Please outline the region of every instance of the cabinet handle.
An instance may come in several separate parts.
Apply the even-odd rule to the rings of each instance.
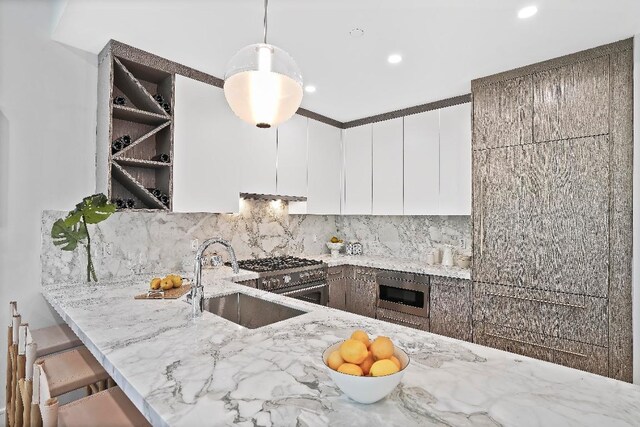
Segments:
[[[483,190],[484,184],[483,186],[484,178],[481,177],[480,182],[480,238],[480,246],[479,250],[481,258],[483,254],[484,238],[484,221],[483,223],[484,215],[484,205]]]
[[[297,290],[285,292],[281,293],[280,295],[288,296],[295,295],[303,293],[307,293],[307,292],[316,290],[326,288],[329,286],[325,284],[320,284],[322,285],[318,285]]]
[[[506,340],[522,344],[530,345],[536,347],[542,348],[548,350],[559,352],[579,357],[586,358],[587,355],[580,353],[570,351],[547,346],[513,338],[507,337],[501,335],[489,333],[485,333],[485,335],[492,337]]]
[[[500,297],[513,299],[532,302],[554,305],[580,309],[585,309],[586,307],[585,305],[581,305],[566,303],[552,301],[533,298],[529,298],[497,293],[488,292],[484,295],[491,296]]]

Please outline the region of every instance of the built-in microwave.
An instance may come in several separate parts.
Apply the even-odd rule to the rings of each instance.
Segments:
[[[429,276],[391,271],[379,272],[376,276],[376,280],[378,288],[378,299],[377,306],[383,308],[418,316],[428,318],[429,314]]]

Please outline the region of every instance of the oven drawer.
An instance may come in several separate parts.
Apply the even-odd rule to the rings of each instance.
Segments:
[[[377,319],[404,326],[425,331],[429,331],[429,319],[422,317],[386,309],[378,307],[376,311],[376,317]]]
[[[543,335],[488,323],[481,322],[474,325],[474,342],[483,345],[538,359],[547,361],[605,376],[608,375],[608,349],[604,347],[568,340]]]
[[[475,322],[483,322],[562,339],[581,342],[602,347],[608,347],[608,310],[607,299],[582,295],[578,295],[481,283],[475,282],[474,287],[473,315]]]

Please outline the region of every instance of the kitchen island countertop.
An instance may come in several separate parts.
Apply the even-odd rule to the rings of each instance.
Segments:
[[[95,284],[65,283],[42,286],[44,296],[75,332],[139,409],[155,426],[246,425],[364,425],[547,426],[564,425],[589,426],[640,425],[640,387],[572,369],[320,306],[235,284],[223,279],[206,279],[205,296],[220,295],[238,291],[301,309],[309,313],[251,331],[209,313],[195,322],[190,318],[191,308],[184,300],[134,300],[133,296],[145,289],[149,277],[138,277],[127,280]],[[349,399],[333,384],[320,357],[326,347],[345,338],[356,328],[366,329],[372,336],[387,335],[409,353],[412,360],[401,384],[384,400],[372,405],[357,404]]]

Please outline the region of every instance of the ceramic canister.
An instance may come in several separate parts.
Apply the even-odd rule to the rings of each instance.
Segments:
[[[362,255],[363,251],[363,247],[361,243],[359,242],[353,242],[352,245],[353,245],[352,249],[353,255]]]

